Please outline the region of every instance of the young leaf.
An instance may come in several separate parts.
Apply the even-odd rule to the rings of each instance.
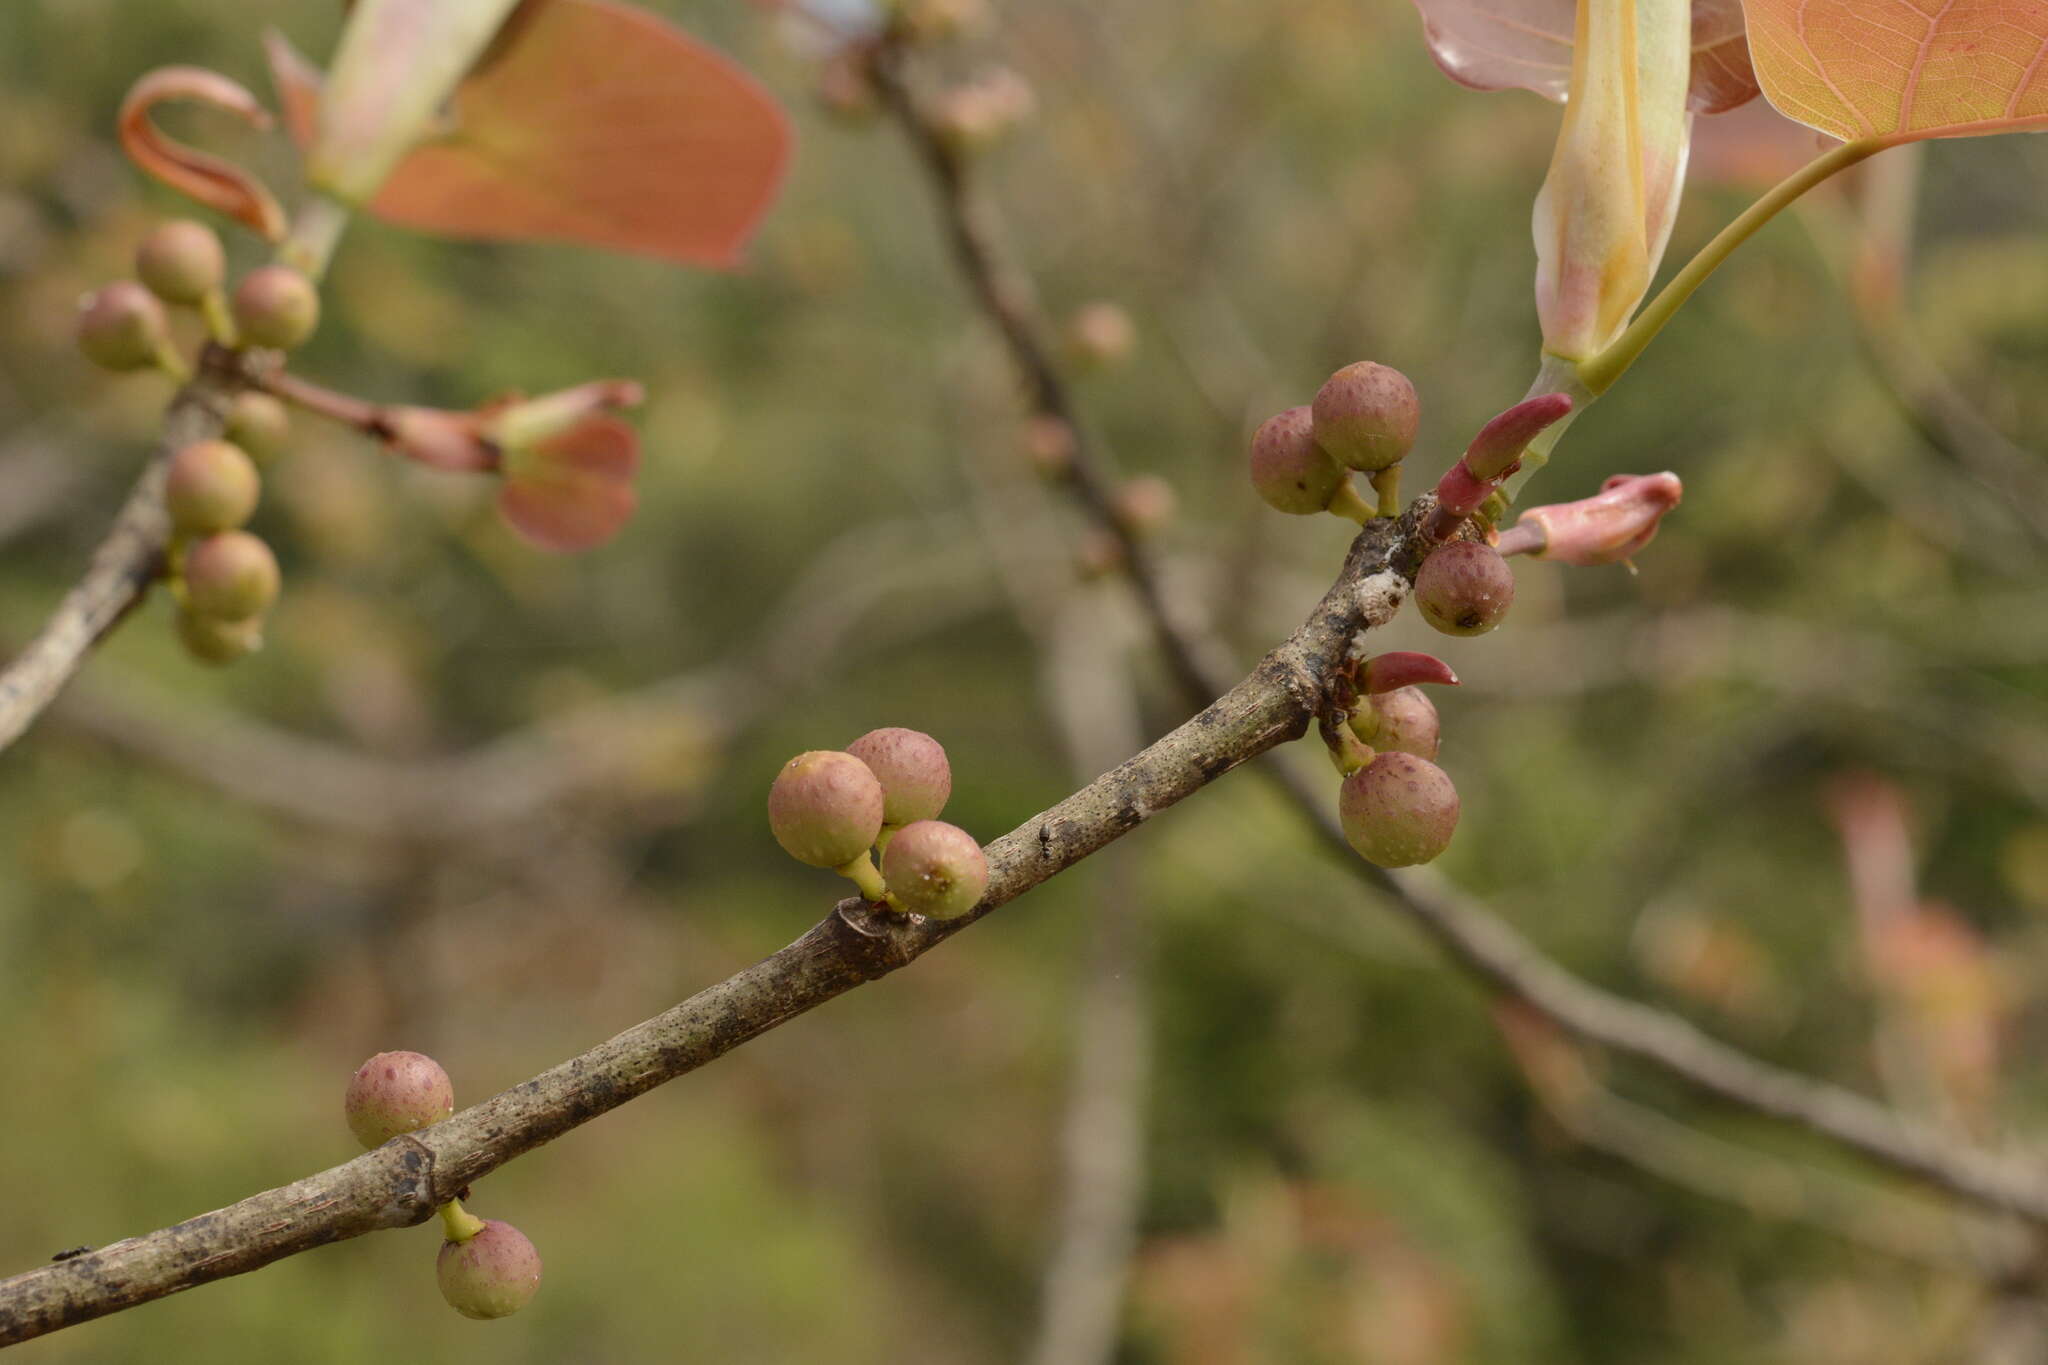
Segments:
[[[1840,139],[1891,144],[1928,138],[1972,136],[2048,126],[2048,0],[1745,0],[1754,60],[1766,96],[1786,116]]]
[[[1432,56],[1451,79],[1480,90],[1521,88],[1562,102],[1571,76],[1576,0],[1415,0]],[[1694,0],[1691,16],[1693,49],[1688,106],[1695,113],[1719,113],[1744,104],[1757,93],[1757,82],[1749,62],[1740,0]]]
[[[569,553],[593,548],[612,538],[630,518],[637,502],[632,480],[639,465],[639,444],[634,429],[618,418],[596,414],[526,450],[506,450],[498,502],[500,512],[515,531],[538,548]]]
[[[720,268],[733,266],[779,187],[789,154],[789,126],[773,101],[741,68],[652,15],[611,0],[531,0],[454,97],[449,133],[419,147],[401,162],[370,207],[377,216],[401,226],[458,238],[567,241]],[[272,40],[271,61],[296,137],[304,142],[314,93],[310,68],[279,40]]]

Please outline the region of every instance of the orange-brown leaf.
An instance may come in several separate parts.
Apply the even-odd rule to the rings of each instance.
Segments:
[[[2048,126],[2048,0],[1744,0],[1753,59],[1767,97],[1786,116],[1846,141],[1871,140],[1893,143],[1929,138],[1979,135]]]
[[[515,531],[540,548],[568,553],[593,548],[614,536],[630,518],[637,502],[633,482],[639,461],[638,436],[632,427],[615,417],[596,414],[529,450],[507,453],[498,503],[502,514]]]
[[[198,202],[226,214],[273,242],[281,240],[287,228],[283,211],[260,181],[228,162],[167,137],[150,119],[156,105],[176,101],[198,102],[230,113],[257,128],[268,128],[271,117],[251,92],[229,78],[202,68],[175,65],[148,72],[131,87],[119,112],[118,133],[124,151],[141,170]]]

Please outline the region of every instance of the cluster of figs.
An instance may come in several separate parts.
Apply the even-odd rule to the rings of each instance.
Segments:
[[[438,1286],[446,1302],[467,1318],[490,1319],[508,1316],[526,1305],[538,1290],[542,1269],[540,1256],[527,1236],[506,1221],[479,1219],[465,1210],[459,1200],[451,1200],[438,1209],[445,1237],[436,1264]],[[447,1073],[433,1058],[412,1051],[391,1051],[373,1055],[353,1074],[346,1089],[344,1112],[349,1128],[367,1150],[451,1117],[454,1110],[453,1086]]]
[[[961,917],[980,903],[988,884],[988,865],[979,844],[963,830],[938,818],[951,794],[950,766],[944,748],[927,733],[890,726],[866,733],[842,751],[814,750],[792,757],[776,777],[767,800],[771,831],[784,850],[802,863],[839,872],[853,881],[865,899],[899,912],[941,920]]]
[[[246,529],[261,496],[260,467],[277,457],[289,434],[284,404],[270,394],[251,390],[240,394],[225,414],[225,439],[199,440],[174,451],[166,469],[165,502],[172,533],[166,571],[178,606],[175,631],[188,653],[207,663],[224,664],[261,648],[263,623],[281,588],[280,566],[267,543]],[[224,247],[214,231],[192,220],[172,220],[152,228],[136,249],[135,278],[112,281],[84,298],[77,321],[75,342],[94,364],[114,372],[157,370],[182,381],[192,367],[173,337],[172,310],[189,310],[216,342],[286,351],[305,343],[319,324],[319,297],[310,279],[287,266],[271,264],[247,272],[229,295]]]
[[[1357,702],[1339,724],[1325,723],[1322,733],[1344,778],[1338,809],[1349,843],[1366,860],[1390,868],[1429,862],[1445,851],[1456,828],[1460,804],[1454,785],[1435,761],[1439,740],[1438,713],[1418,684],[1457,682],[1449,667],[1427,655],[1404,652],[1379,656],[1362,664]],[[1294,516],[1330,512],[1362,524],[1399,514],[1398,486],[1402,463],[1413,448],[1421,414],[1413,382],[1392,367],[1364,360],[1339,369],[1324,383],[1311,403],[1287,409],[1262,422],[1251,442],[1249,468],[1254,489],[1269,506]],[[1413,596],[1421,615],[1435,630],[1453,636],[1478,636],[1498,626],[1514,600],[1514,575],[1502,555],[1481,540],[1457,539],[1434,548],[1416,571]],[[1376,496],[1369,501],[1352,482],[1354,472],[1367,475]]]

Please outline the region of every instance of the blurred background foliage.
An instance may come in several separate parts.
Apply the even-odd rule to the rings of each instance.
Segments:
[[[479,1100],[782,945],[840,893],[772,845],[760,805],[780,760],[891,723],[936,733],[954,757],[954,821],[992,838],[1072,787],[1031,619],[1075,607],[1135,657],[1148,732],[1185,715],[1110,584],[1074,581],[1082,529],[1028,473],[1009,373],[951,270],[913,163],[890,130],[823,111],[814,64],[748,6],[656,3],[773,85],[801,125],[793,179],[744,271],[723,277],[566,249],[446,244],[363,223],[346,240],[307,373],[360,394],[457,406],[616,372],[648,383],[641,514],[609,548],[562,560],[515,543],[476,484],[415,470],[305,418],[256,520],[288,571],[269,650],[223,673],[183,659],[157,599],[100,652],[68,699],[0,763],[0,1079],[6,1268],[161,1225],[353,1155],[338,1105],[350,1069],[380,1048],[428,1050]],[[1377,907],[1254,776],[1238,775],[1136,834],[1121,876],[1084,866],[920,963],[494,1175],[471,1206],[524,1227],[548,1261],[542,1297],[516,1320],[479,1327],[437,1302],[429,1230],[365,1238],[25,1347],[24,1361],[646,1360],[988,1362],[1022,1359],[1039,1310],[1092,921],[1143,916],[1151,1048],[1138,1245],[1118,1360],[1156,1365],[1989,1360],[2039,1303],[1918,1255],[1955,1238],[1939,1207],[1903,1205],[1892,1248],[1742,1193],[1748,1173],[1789,1160],[1795,1187],[1867,1173],[1630,1066],[1592,1067],[1533,1030],[1511,1051],[1483,997]],[[1570,437],[1534,491],[1563,501],[1618,471],[1677,470],[1688,496],[1634,575],[1524,563],[1509,625],[1481,641],[1441,641],[1407,618],[1386,643],[1440,651],[1469,682],[1439,702],[1466,819],[1443,868],[1576,969],[1778,1061],[1925,1107],[1999,1142],[2041,1131],[2048,880],[2048,593],[2041,516],[1923,438],[1870,362],[1841,280],[1847,200],[1748,248]],[[1343,554],[1339,522],[1284,520],[1249,497],[1240,463],[1248,429],[1354,358],[1397,364],[1425,396],[1418,486],[1526,382],[1535,349],[1527,220],[1556,122],[1534,98],[1458,91],[1428,64],[1410,7],[1387,0],[1040,0],[933,61],[928,87],[1004,62],[1036,88],[1039,118],[987,159],[986,180],[1054,318],[1111,298],[1136,320],[1135,354],[1082,387],[1089,419],[1130,471],[1164,477],[1181,507],[1163,542],[1178,585],[1247,660],[1294,626]],[[0,631],[23,640],[80,568],[152,438],[161,386],[92,373],[69,348],[69,311],[174,204],[127,170],[109,136],[121,92],[146,67],[201,62],[265,89],[251,7],[222,0],[0,6]],[[1930,149],[1903,317],[1981,419],[2033,450],[2048,443],[2048,144],[2016,137]],[[1834,816],[1845,774],[1878,774],[1909,813],[1930,931],[1888,956],[1860,932]],[[1645,1172],[1568,1122],[1572,1087],[1611,1085],[1717,1145],[1737,1192]],[[1676,231],[1679,261],[1742,203],[1740,191],[1697,185]],[[195,114],[179,126],[289,176],[282,149]],[[328,50],[336,8],[308,2],[273,15],[308,52]],[[1934,1079],[1932,1098],[1885,1064],[1901,1030]]]

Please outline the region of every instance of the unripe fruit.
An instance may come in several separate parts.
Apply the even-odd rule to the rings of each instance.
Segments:
[[[847,746],[846,752],[861,761],[880,783],[884,794],[883,823],[901,827],[916,821],[934,819],[941,813],[951,793],[950,765],[943,747],[928,734],[901,727],[888,727],[871,731]]]
[[[290,426],[289,413],[282,401],[266,393],[247,391],[237,396],[229,410],[226,423],[226,438],[240,447],[260,466],[268,465],[280,454],[289,436]]]
[[[814,866],[837,869],[866,854],[880,833],[885,807],[884,789],[872,770],[850,752],[810,751],[790,760],[777,777],[769,794],[768,811],[773,833],[781,846],[797,860]]]
[[[537,1292],[542,1271],[541,1259],[529,1239],[508,1223],[486,1219],[481,1230],[465,1242],[444,1242],[437,1259],[437,1280],[444,1299],[465,1317],[488,1320],[508,1316],[526,1305]]]
[[[1438,631],[1455,636],[1476,636],[1495,629],[1512,605],[1515,587],[1512,569],[1494,548],[1466,540],[1441,546],[1425,560],[1415,580],[1415,600],[1426,621]]]
[[[176,631],[181,643],[190,655],[202,662],[224,666],[260,649],[262,645],[261,618],[231,621],[196,613],[188,607],[181,607],[176,618]]]
[[[891,894],[905,910],[938,919],[953,919],[972,909],[984,895],[989,880],[986,859],[974,838],[956,826],[927,818],[908,825],[894,834],[883,855],[882,874]]]
[[[455,1108],[452,1084],[445,1070],[433,1059],[410,1050],[377,1053],[361,1065],[350,1078],[345,1097],[345,1116],[352,1132],[366,1149],[375,1148],[393,1137],[419,1129],[449,1117]]]
[[[135,264],[138,277],[157,296],[168,303],[196,306],[206,294],[222,285],[226,274],[225,254],[219,237],[203,224],[188,220],[174,220],[157,226],[138,245]]]
[[[168,463],[165,490],[166,507],[175,530],[184,535],[206,535],[243,526],[253,514],[260,496],[261,480],[255,465],[241,448],[225,440],[206,440],[192,443],[176,451]]]
[[[1400,462],[1413,446],[1419,423],[1419,401],[1411,382],[1397,370],[1367,360],[1341,368],[1326,381],[1312,403],[1315,439],[1338,463],[1364,472],[1376,472]]]
[[[1286,514],[1305,515],[1326,511],[1347,473],[1314,439],[1311,407],[1301,406],[1286,410],[1266,420],[1258,429],[1251,443],[1250,474],[1255,490],[1268,505]]]
[[[284,350],[295,349],[311,336],[319,322],[320,308],[317,289],[302,273],[282,265],[265,265],[250,272],[236,288],[232,302],[233,316],[246,344]]]
[[[193,613],[222,621],[247,621],[260,615],[275,601],[281,586],[281,575],[275,556],[263,540],[245,531],[227,531],[194,542],[186,552],[183,567],[186,605]]]
[[[160,301],[144,287],[133,281],[123,280],[108,284],[84,298],[76,326],[76,342],[81,352],[94,364],[113,372],[133,371],[156,365],[168,338],[166,317]]]
[[[1419,687],[1410,686],[1397,689],[1365,699],[1351,718],[1351,727],[1357,737],[1381,751],[1399,751],[1430,761],[1437,756],[1440,738],[1440,719],[1434,704]]]
[[[1177,496],[1172,486],[1159,476],[1145,475],[1129,479],[1118,488],[1114,497],[1113,511],[1118,521],[1133,538],[1141,539],[1157,533],[1170,524],[1177,510]]]
[[[1348,842],[1361,856],[1380,867],[1392,868],[1427,863],[1441,854],[1453,838],[1459,814],[1459,799],[1449,776],[1428,760],[1404,752],[1381,752],[1371,763],[1345,779],[1339,797],[1339,814]]]
[[[1040,414],[1027,419],[1020,435],[1020,444],[1027,459],[1040,474],[1049,479],[1063,477],[1071,471],[1076,451],[1075,433],[1066,421],[1053,416]]]
[[[1115,302],[1095,301],[1081,307],[1070,319],[1067,330],[1067,344],[1070,356],[1081,367],[1104,369],[1127,363],[1135,349],[1137,340],[1135,324],[1126,310]]]

